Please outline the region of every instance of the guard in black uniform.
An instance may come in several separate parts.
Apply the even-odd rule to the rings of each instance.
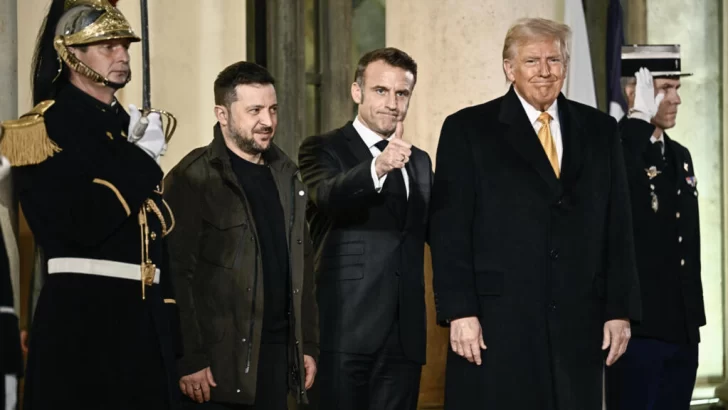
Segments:
[[[38,301],[32,325],[24,397],[24,409],[176,409],[179,397],[175,364],[180,348],[178,312],[167,267],[166,235],[174,229],[174,216],[163,199],[162,171],[158,163],[167,143],[159,114],[148,114],[148,127],[139,135],[135,126],[142,114],[132,106],[130,117],[113,95],[130,80],[128,46],[139,40],[122,14],[106,0],[53,0],[34,55],[33,96],[37,107],[18,120],[2,123],[5,133],[0,149],[14,167],[15,185],[25,216],[48,261],[48,277]]]
[[[680,77],[688,75],[680,72],[680,46],[624,46],[622,53],[622,70],[625,93],[630,107],[628,116],[620,122],[620,127],[630,187],[634,226],[635,244],[642,299],[642,321],[632,324],[633,337],[623,358],[607,370],[607,401],[609,410],[689,410],[698,364],[699,328],[706,324],[701,278],[700,237],[697,182],[691,157],[687,148],[668,137],[664,130],[674,127],[678,106],[681,102],[679,95]]]
[[[0,234],[0,401],[0,409],[9,410],[15,410],[17,402],[17,387],[18,379],[22,374],[22,356],[20,346],[19,330],[17,313],[14,307],[14,301],[9,260],[2,231]],[[7,178],[10,170],[10,165],[6,158],[0,156],[0,180]]]

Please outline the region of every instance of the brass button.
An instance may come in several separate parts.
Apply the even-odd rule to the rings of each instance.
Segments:
[[[679,219],[680,217],[680,212],[677,212],[676,214],[676,218]]]
[[[157,236],[156,232],[151,232],[150,236],[152,240],[155,240]]]
[[[685,264],[685,260],[683,259],[681,259],[681,266],[684,266]]]
[[[681,194],[681,190],[679,188],[677,191],[677,195],[680,195]]]
[[[121,136],[126,138],[127,136],[127,135],[122,129],[121,134]]]
[[[682,243],[683,239],[683,237],[681,236],[678,237],[678,242],[681,243]]]
[[[113,140],[113,134],[111,132],[107,131],[106,134],[109,139]]]

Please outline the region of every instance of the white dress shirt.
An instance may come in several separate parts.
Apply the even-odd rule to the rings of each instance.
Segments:
[[[555,102],[545,111],[550,114],[552,118],[550,124],[551,133],[558,157],[559,167],[561,167],[563,155],[563,143],[558,112],[557,101],[553,101]],[[543,125],[538,119],[542,112],[533,107],[515,91],[523,106],[528,118],[537,134]]]
[[[663,143],[661,147],[661,152],[664,157],[665,151],[665,143],[663,137],[664,133],[661,133],[659,137],[651,136],[650,140],[653,144],[658,141],[662,141]]]
[[[381,178],[379,178],[376,172],[375,165],[376,158],[382,153],[376,145],[376,144],[383,139],[373,131],[368,128],[361,122],[358,117],[352,122],[355,129],[365,144],[369,149],[374,158],[371,163],[371,174],[374,186],[377,192],[381,192],[383,186],[387,177],[387,173]],[[409,198],[410,189],[409,185],[410,183],[406,169],[402,167],[401,171],[403,175],[407,198]],[[390,141],[394,137],[394,133],[386,140]]]

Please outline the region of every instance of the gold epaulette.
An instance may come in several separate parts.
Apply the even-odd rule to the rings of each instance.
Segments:
[[[47,100],[41,102],[30,111],[16,120],[3,121],[0,125],[0,153],[7,158],[12,166],[22,166],[39,164],[62,150],[50,138],[46,129],[43,114],[56,102],[52,100]]]

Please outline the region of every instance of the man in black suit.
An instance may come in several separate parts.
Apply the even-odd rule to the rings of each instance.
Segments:
[[[445,399],[445,409],[491,409],[588,410],[599,409],[602,402],[602,367],[613,364],[625,350],[630,334],[630,319],[636,279],[628,189],[616,121],[595,109],[569,100],[560,94],[568,65],[569,26],[543,19],[522,19],[507,32],[503,53],[503,70],[512,86],[505,96],[460,111],[446,118],[439,142],[430,223],[437,322],[450,328]]]
[[[360,59],[351,89],[352,97],[358,105],[358,115],[354,121],[323,135],[308,138],[300,147],[299,162],[303,181],[309,188],[310,199],[307,214],[315,250],[315,264],[320,321],[321,353],[319,371],[322,410],[416,409],[421,368],[425,361],[424,247],[433,167],[428,154],[402,140],[402,127],[416,80],[417,65],[407,54],[392,47],[368,52]]]
[[[622,360],[607,371],[607,401],[609,410],[689,410],[698,367],[699,328],[706,324],[701,278],[700,237],[697,182],[691,156],[687,148],[668,137],[664,130],[674,127],[679,103],[680,77],[690,74],[681,73],[679,45],[647,46],[623,46],[622,68],[624,91],[630,109],[620,126],[631,196],[636,256],[641,289],[643,315],[641,321],[633,324],[633,338]]]

